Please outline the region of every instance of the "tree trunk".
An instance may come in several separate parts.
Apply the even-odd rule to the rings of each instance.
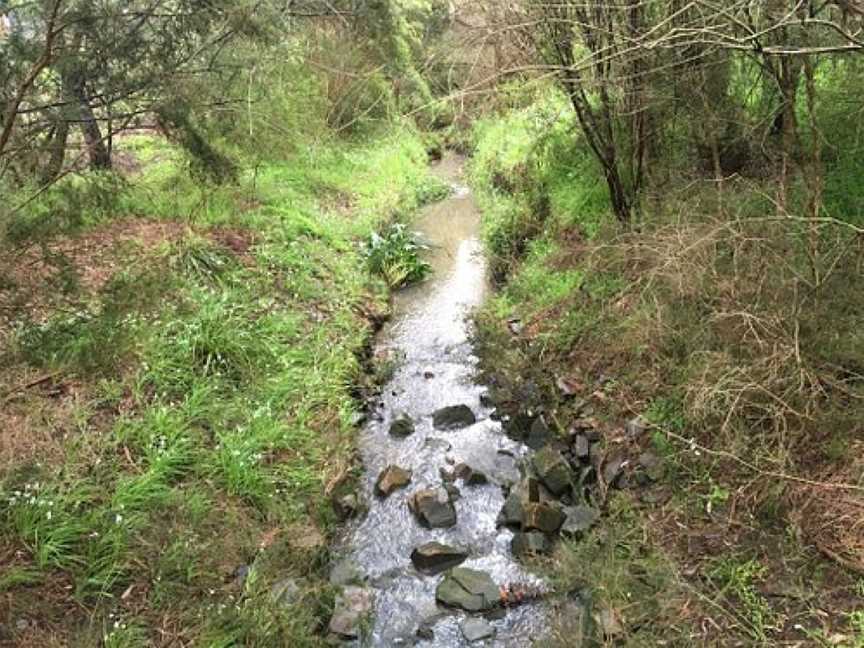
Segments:
[[[43,185],[47,185],[53,182],[60,174],[64,165],[69,131],[69,121],[62,115],[58,121],[48,147],[49,153],[49,158],[41,174],[41,181]]]
[[[74,102],[76,115],[82,132],[89,159],[91,169],[111,169],[111,156],[102,136],[101,130],[87,94],[85,79],[80,70],[76,69],[69,73],[67,86],[69,99]]]

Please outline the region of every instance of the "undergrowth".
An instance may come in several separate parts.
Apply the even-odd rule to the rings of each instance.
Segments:
[[[416,256],[405,266],[406,241],[397,244],[396,261],[369,268],[362,243],[373,231],[404,232],[396,223],[442,190],[427,174],[425,151],[418,137],[406,130],[389,137],[331,145],[241,172],[237,185],[210,186],[186,174],[181,153],[152,135],[125,136],[117,146],[138,154],[143,166],[134,183],[116,185],[93,202],[93,188],[72,177],[7,224],[5,244],[43,263],[33,249],[65,251],[64,240],[86,248],[108,238],[105,256],[69,259],[69,271],[82,277],[76,288],[60,296],[48,294],[53,271],[45,265],[45,304],[36,310],[25,304],[4,312],[6,353],[2,381],[4,439],[0,477],[1,619],[14,641],[36,645],[100,645],[319,646],[333,596],[325,579],[328,537],[336,520],[329,501],[352,476],[353,428],[360,406],[353,395],[374,323],[385,312],[386,287],[372,270],[380,270],[392,285],[421,278],[426,268]],[[292,578],[300,588],[294,599],[281,600],[272,593],[274,584]],[[129,246],[110,238],[126,228],[136,233]]]
[[[638,227],[622,229],[610,215],[605,185],[573,126],[575,119],[561,96],[548,92],[516,96],[476,126],[471,177],[485,210],[484,236],[493,269],[503,287],[477,315],[479,347],[495,384],[527,382],[539,386],[547,414],[564,433],[578,419],[598,428],[603,438],[597,451],[598,473],[606,456],[622,454],[633,467],[646,451],[660,457],[665,468],[648,492],[609,493],[603,527],[580,543],[564,544],[554,558],[549,572],[569,588],[585,580],[620,617],[622,630],[608,645],[781,645],[818,636],[845,636],[854,645],[854,616],[864,605],[851,574],[864,566],[863,546],[836,521],[860,519],[860,447],[864,350],[861,346],[861,238],[842,221],[857,222],[861,191],[849,191],[847,180],[859,163],[832,157],[825,206],[840,222],[815,226],[796,216],[777,219],[766,178],[732,177],[721,186],[695,178],[688,167],[657,169],[660,184],[645,191]],[[636,439],[624,424],[638,416],[646,432]],[[797,594],[806,581],[813,585],[805,596]],[[724,627],[720,636],[704,629]],[[838,124],[840,134],[854,126]]]

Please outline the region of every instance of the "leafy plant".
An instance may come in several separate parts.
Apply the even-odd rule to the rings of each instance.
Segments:
[[[730,558],[724,558],[717,561],[708,575],[720,585],[720,595],[732,595],[737,599],[740,605],[740,615],[746,620],[748,632],[760,641],[765,641],[772,618],[771,610],[767,602],[757,589],[755,583],[765,575],[767,568],[756,560],[741,561]]]
[[[362,248],[369,266],[372,271],[381,275],[391,287],[400,287],[421,281],[426,278],[431,271],[431,266],[420,258],[421,252],[429,248],[418,241],[415,234],[407,230],[403,223],[392,224],[383,234],[373,232]]]

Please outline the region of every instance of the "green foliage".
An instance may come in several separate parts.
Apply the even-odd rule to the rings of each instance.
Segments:
[[[383,276],[389,286],[398,287],[421,281],[431,272],[431,266],[420,258],[424,247],[412,232],[408,231],[403,223],[391,224],[383,233],[372,233],[364,244],[363,251],[371,270]]]
[[[757,641],[766,641],[768,631],[773,621],[771,610],[767,602],[757,589],[756,583],[765,576],[766,568],[756,560],[737,560],[733,558],[722,558],[717,560],[709,572],[709,577],[717,583],[720,596],[733,596],[740,611],[735,615],[741,617],[749,634]]]
[[[182,157],[175,148],[146,135],[128,142],[151,162],[120,202],[133,213],[165,218],[188,217],[189,228],[177,228],[178,238],[159,242],[142,257],[138,249],[101,291],[77,295],[87,306],[81,317],[51,317],[45,325],[22,327],[15,361],[22,365],[57,365],[86,381],[87,401],[62,446],[63,465],[0,475],[0,534],[30,551],[34,562],[4,575],[0,587],[15,594],[17,604],[42,609],[30,596],[52,571],[62,571],[72,584],[71,595],[92,612],[95,628],[105,645],[145,645],[166,615],[179,620],[204,646],[246,639],[257,645],[317,645],[315,631],[326,612],[313,589],[312,605],[277,607],[268,597],[273,582],[289,573],[318,584],[320,557],[300,556],[281,539],[269,549],[258,549],[264,535],[299,524],[326,532],[332,519],[324,487],[333,477],[332,461],[350,455],[356,405],[352,392],[372,327],[359,313],[384,308],[382,282],[371,275],[358,241],[442,193],[442,184],[428,179],[424,146],[412,131],[353,145],[339,144],[240,174],[236,187],[195,183],[182,173]],[[221,609],[212,602],[228,598],[223,571],[253,558],[267,565],[248,587],[242,602]],[[108,616],[114,601],[132,584],[146,583],[140,617]],[[256,243],[239,254],[215,242],[226,232],[249,231]],[[90,363],[110,378],[98,384],[83,371]],[[332,195],[343,197],[350,211],[329,202]]]
[[[561,94],[547,90],[542,97],[525,104],[525,96],[515,99],[515,106],[502,115],[481,120],[474,126],[475,141],[470,173],[484,211],[484,238],[490,253],[493,272],[502,278],[529,249],[528,242],[538,236],[547,227],[552,231],[575,228],[588,238],[595,236],[604,222],[609,222],[608,197],[595,165],[574,131],[572,109]]]

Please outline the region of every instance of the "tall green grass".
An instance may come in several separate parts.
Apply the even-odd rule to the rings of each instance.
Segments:
[[[15,341],[15,362],[84,380],[87,400],[80,405],[81,428],[67,438],[63,462],[5,466],[0,477],[0,539],[24,551],[28,561],[1,585],[15,600],[13,614],[40,611],[40,594],[60,573],[73,585],[67,596],[87,612],[87,618],[53,619],[73,640],[96,636],[106,645],[149,645],[158,638],[157,628],[169,618],[202,645],[314,645],[328,594],[316,570],[322,566],[324,547],[292,548],[292,527],[327,533],[333,520],[325,487],[350,460],[358,405],[352,394],[362,371],[360,358],[373,330],[364,313],[385,309],[386,285],[370,270],[361,245],[363,238],[409,216],[415,208],[436,195],[438,184],[427,176],[425,148],[413,132],[404,129],[390,136],[305,151],[286,161],[245,170],[236,185],[211,186],[192,179],[184,169],[182,153],[150,136],[139,135],[122,140],[144,162],[139,176],[119,189],[104,212],[98,210],[53,234],[88,235],[110,220],[138,218],[185,222],[189,228],[138,255],[128,268],[120,267],[106,290],[83,297],[86,306],[79,314],[57,314],[40,323],[22,322]],[[295,608],[272,604],[271,584],[292,574],[306,585]],[[219,242],[227,230],[250,242],[240,253]],[[35,213],[43,213],[62,199],[59,194],[39,200]],[[245,564],[251,574],[237,586],[231,574]],[[133,610],[124,604],[123,593],[137,600]]]

